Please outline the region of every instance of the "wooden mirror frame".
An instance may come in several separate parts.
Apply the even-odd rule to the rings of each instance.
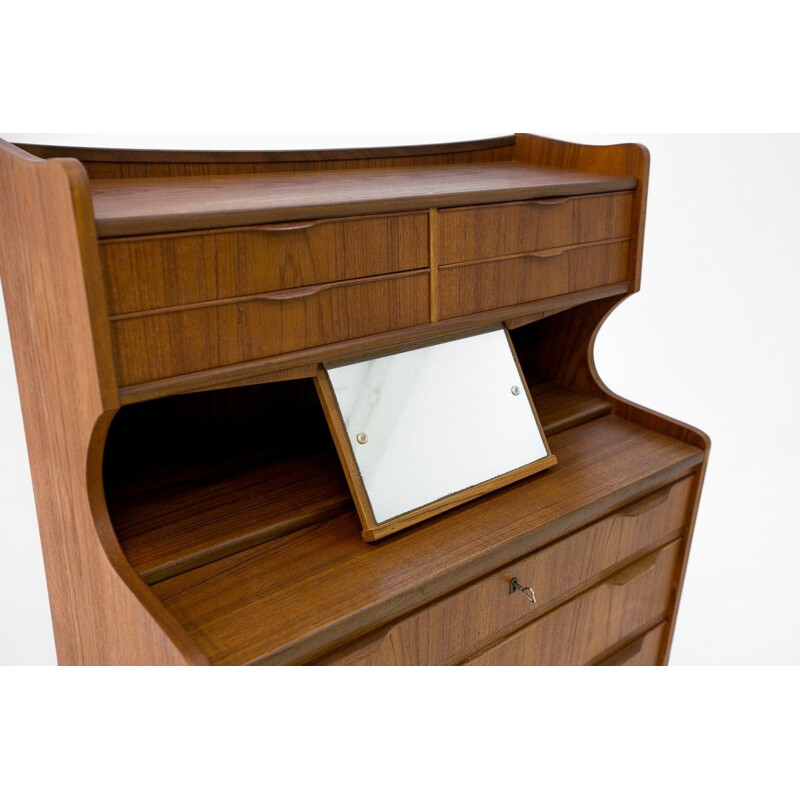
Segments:
[[[507,328],[503,326],[503,331],[519,377],[519,384],[523,387],[546,453],[543,458],[415,508],[382,522],[376,520],[367,489],[365,485],[328,370],[354,363],[359,363],[362,359],[320,365],[315,378],[315,384],[356,508],[362,527],[362,536],[366,542],[376,541],[454,507],[555,465],[557,461],[550,448]],[[427,343],[422,347],[428,347],[462,338],[469,338],[496,331],[496,326],[485,330],[471,333],[468,337],[451,337],[433,344]],[[419,347],[398,348],[371,357],[370,360],[423,348]]]

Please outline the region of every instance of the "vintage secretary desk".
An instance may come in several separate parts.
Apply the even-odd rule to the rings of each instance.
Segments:
[[[86,149],[0,143],[0,264],[23,410],[59,661],[64,664],[662,664],[667,662],[709,445],[702,432],[626,401],[605,388],[593,365],[593,342],[603,319],[640,286],[649,155],[641,145],[585,146],[524,135],[447,145],[307,152],[181,152]],[[365,542],[313,381],[320,363],[452,339],[494,325],[506,325],[557,465],[465,503],[375,543]]]

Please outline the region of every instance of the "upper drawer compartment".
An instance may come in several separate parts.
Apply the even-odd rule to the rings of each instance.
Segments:
[[[533,201],[442,210],[439,215],[439,229],[438,264],[444,265],[486,259],[614,238],[630,236],[632,193],[620,193],[537,200]]]
[[[293,223],[100,241],[111,315],[181,305],[423,268],[429,265],[428,238],[428,214],[423,212]]]
[[[543,613],[570,595],[590,585],[615,565],[679,536],[687,520],[694,480],[690,477],[662,489],[622,509],[614,514],[527,557],[407,617],[375,635],[333,655],[326,663],[346,665],[400,665],[453,663],[485,642]],[[523,587],[532,587],[537,601],[534,605],[519,592],[509,594],[510,584],[515,577]]]
[[[447,319],[493,309],[523,304],[564,294],[621,282],[627,280],[629,239],[621,239],[573,246],[495,260],[450,266],[439,269],[440,318]]]
[[[423,324],[429,321],[429,272],[420,271],[367,279],[328,284],[211,303],[112,317],[111,330],[119,385],[126,386],[214,368]]]

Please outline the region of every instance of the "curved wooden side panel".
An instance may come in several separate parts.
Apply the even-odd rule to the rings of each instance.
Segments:
[[[667,661],[674,631],[677,609],[682,589],[710,447],[710,438],[698,429],[622,398],[607,387],[597,372],[594,355],[595,341],[602,324],[621,300],[617,298],[608,298],[573,308],[515,332],[515,342],[521,358],[529,368],[538,370],[533,380],[551,380],[562,385],[599,397],[611,403],[611,413],[644,427],[695,446],[704,451],[705,456],[699,468],[693,494],[689,499],[690,513],[672,609],[667,622],[667,631],[663,662]]]
[[[77,161],[61,159],[43,161],[0,141],[0,265],[26,433],[59,663],[66,664],[203,663],[208,660],[170,617],[125,561],[108,522],[102,485],[102,453],[107,427],[118,403],[102,283],[86,173]]]
[[[596,395],[610,402],[614,414],[650,429],[693,445],[704,451],[705,457],[699,469],[694,494],[690,500],[691,510],[676,590],[673,611],[670,616],[663,659],[667,661],[674,631],[677,606],[679,602],[710,448],[710,438],[700,430],[622,398],[607,387],[597,372],[594,356],[595,341],[603,322],[624,298],[614,297],[583,305],[542,321],[535,327],[537,332],[525,341],[529,363],[537,365],[552,381]],[[630,294],[639,290],[640,286],[650,158],[648,150],[640,144],[596,146],[565,142],[527,134],[517,134],[514,159],[561,168],[600,172],[610,175],[635,177],[638,182],[633,199],[629,269]]]
[[[709,436],[695,427],[649,409],[625,399],[610,390],[605,384],[597,371],[594,356],[594,349],[596,338],[603,323],[617,304],[613,303],[594,328],[588,344],[587,352],[588,368],[597,386],[611,403],[612,412],[635,423],[680,440],[697,447],[704,452],[704,458],[698,469],[693,495],[690,499],[690,512],[675,589],[673,610],[666,623],[666,632],[661,663],[666,664],[669,658],[677,619],[677,611],[683,588],[701,495],[711,447],[711,441]]]

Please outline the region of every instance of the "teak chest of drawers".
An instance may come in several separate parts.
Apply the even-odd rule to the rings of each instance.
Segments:
[[[621,300],[639,289],[649,157],[640,145],[590,147],[523,134],[486,141],[375,150],[239,153],[100,150],[0,144],[0,264],[26,428],[58,654],[60,663],[245,664],[664,664],[668,656],[709,447],[702,432],[626,401],[605,388],[593,365],[593,342],[602,321]],[[321,362],[380,355],[422,342],[434,343],[505,323],[558,465],[372,544],[365,543],[312,380]],[[536,603],[511,588],[532,587]]]

